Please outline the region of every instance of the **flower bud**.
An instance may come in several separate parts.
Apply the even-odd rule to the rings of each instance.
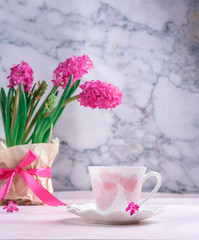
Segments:
[[[45,107],[47,110],[47,112],[49,112],[53,109],[56,104],[56,100],[57,98],[55,94],[51,94],[48,98],[48,100],[45,105]]]

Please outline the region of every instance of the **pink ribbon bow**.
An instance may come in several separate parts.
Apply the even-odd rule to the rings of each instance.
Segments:
[[[29,150],[24,160],[14,169],[0,169],[0,180],[8,179],[1,189],[0,190],[0,200],[6,195],[10,188],[13,177],[17,174],[19,174],[23,179],[32,191],[42,202],[51,206],[66,206],[66,204],[62,202],[55,197],[50,193],[39,183],[37,181],[32,175],[43,177],[51,178],[51,167],[35,169],[23,170],[22,168],[25,166],[30,164],[35,161],[39,157],[31,150]]]

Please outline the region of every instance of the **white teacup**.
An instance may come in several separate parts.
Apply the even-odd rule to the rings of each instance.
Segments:
[[[156,172],[152,172],[145,174],[146,170],[146,167],[117,166],[88,166],[90,176],[93,194],[97,210],[105,212],[111,212],[121,210],[125,210],[129,203],[132,202],[139,205],[143,204],[157,192],[161,185],[162,179],[160,174]],[[140,201],[141,192],[142,190],[142,186],[147,178],[154,176],[158,179],[156,185],[154,188],[144,199]]]

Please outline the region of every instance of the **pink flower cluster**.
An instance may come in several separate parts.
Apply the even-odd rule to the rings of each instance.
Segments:
[[[11,201],[9,201],[8,205],[4,207],[3,208],[4,211],[6,208],[7,212],[19,211],[18,207],[17,209],[18,204],[16,204]]]
[[[9,83],[8,87],[11,88],[22,83],[24,87],[24,91],[27,92],[31,89],[33,82],[33,71],[31,67],[24,61],[21,61],[21,63],[17,65],[14,65],[11,69],[11,73],[7,78],[9,79]]]
[[[79,86],[82,90],[82,92],[78,95],[78,99],[77,99],[80,103],[80,105],[82,105],[86,107],[97,108],[101,109],[114,108],[118,105],[121,104],[122,97],[122,93],[119,89],[119,88],[111,84],[97,80],[95,81],[93,80],[89,82],[85,82],[85,83]]]
[[[66,86],[71,75],[73,74],[73,83],[77,80],[81,79],[83,75],[93,68],[93,63],[90,58],[86,55],[84,54],[83,56],[79,57],[73,55],[71,58],[66,59],[66,61],[61,63],[60,62],[58,66],[54,71],[53,79],[52,81],[57,87],[61,86],[64,88]]]
[[[130,202],[127,208],[126,207],[126,211],[129,211],[130,209],[130,214],[131,216],[136,212],[134,211],[139,211],[139,206],[133,202]]]

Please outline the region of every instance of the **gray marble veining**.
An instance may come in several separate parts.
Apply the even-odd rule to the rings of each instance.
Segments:
[[[54,137],[59,137],[61,142],[60,151],[53,166],[53,182],[55,190],[90,189],[90,183],[87,169],[87,165],[145,165],[149,171],[157,171],[162,174],[163,180],[161,191],[170,192],[199,192],[199,111],[198,107],[199,99],[199,2],[186,0],[151,0],[81,0],[50,0],[46,1],[2,0],[0,4],[0,70],[1,86],[6,86],[10,67],[24,59],[33,68],[35,80],[47,80],[51,84],[53,70],[57,67],[58,63],[73,55],[88,54],[93,61],[94,65],[93,71],[83,77],[82,81],[95,79],[110,82],[120,87],[123,93],[123,102],[118,108],[111,110],[93,110],[79,106],[77,102],[70,104],[55,128]],[[149,191],[152,187],[153,183],[147,182],[144,189]],[[0,137],[4,135],[0,118]]]

